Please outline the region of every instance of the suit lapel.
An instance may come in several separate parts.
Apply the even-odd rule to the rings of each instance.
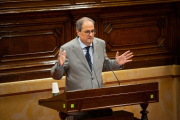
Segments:
[[[77,38],[75,38],[75,41],[73,45],[73,49],[75,53],[82,62],[90,72],[91,74],[91,71],[86,59],[81,48],[81,47]]]

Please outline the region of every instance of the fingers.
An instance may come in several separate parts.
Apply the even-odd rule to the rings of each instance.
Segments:
[[[66,51],[64,49],[63,54],[63,56],[66,57]]]
[[[116,58],[119,56],[119,52],[117,50],[116,54]]]
[[[60,58],[62,56],[66,56],[66,51],[64,49],[63,53],[61,49],[60,49],[58,58],[59,57]]]
[[[58,57],[58,62],[61,67],[64,63],[66,58],[66,51],[64,49],[63,53],[61,49],[60,49]]]
[[[58,57],[59,59],[62,54],[62,50],[60,49]]]
[[[130,59],[134,56],[131,54],[128,56],[126,56],[126,59]]]
[[[120,56],[123,56],[127,59],[129,59],[133,57],[133,53],[129,50],[127,51]],[[119,55],[119,52],[117,50],[116,55],[116,59]]]
[[[131,58],[131,60],[127,60],[126,63],[129,62],[133,61],[132,60]]]
[[[125,56],[130,53],[130,50],[126,51],[125,53],[121,54]]]
[[[123,54],[126,58],[127,59],[129,59],[133,57],[133,53],[129,50],[127,51]]]

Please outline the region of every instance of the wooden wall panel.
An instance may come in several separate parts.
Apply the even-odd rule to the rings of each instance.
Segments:
[[[71,39],[71,21],[69,18],[67,12],[66,15],[57,13],[51,13],[41,14],[37,13],[33,15],[27,15],[23,14],[14,19],[11,18],[11,16],[6,16],[6,21],[0,21],[1,23],[0,30],[1,28],[0,35],[0,61],[1,59],[0,68],[0,76],[1,82],[15,81],[19,80],[28,79],[32,79],[46,77],[50,77],[50,70],[52,66],[57,58],[57,56],[60,46],[67,42]],[[68,35],[65,37],[63,36]]]
[[[175,36],[177,37],[174,39],[177,39],[177,44],[175,45],[176,51],[175,49],[177,58],[176,60],[178,60],[176,62],[179,66],[180,64],[180,2],[175,4],[177,9],[176,14],[176,19],[177,17],[176,22],[176,31],[175,29],[176,33],[175,31],[176,35]]]
[[[102,3],[111,2],[123,2],[121,1],[125,2],[126,1],[127,2],[129,0],[101,0]],[[133,1],[138,1],[136,0],[135,0]]]
[[[98,33],[94,36],[105,40],[106,44],[107,54],[109,58],[114,58],[117,50],[121,54],[127,50],[131,50],[134,54],[133,62],[126,64],[125,69],[167,65],[177,64],[179,57],[179,47],[178,42],[180,38],[180,35],[178,31],[180,23],[179,20],[179,8],[178,10],[179,3],[170,3],[166,4],[162,3],[163,4],[142,5],[99,8],[78,9],[72,10],[40,12],[40,11],[24,13],[24,12],[16,14],[0,14],[0,25],[0,82],[8,82],[34,79],[41,78],[51,77],[50,72],[51,67],[52,67],[57,59],[57,55],[59,50],[59,47],[77,36],[75,26],[75,21],[84,16],[90,17],[96,22],[95,27]],[[70,0],[70,3],[75,4],[78,2],[81,3],[86,2],[79,0]],[[90,0],[87,2],[94,2]],[[100,2],[99,0],[95,2]]]
[[[110,58],[114,58],[117,50],[121,54],[127,50],[131,50],[134,54],[133,62],[127,64],[125,68],[137,68],[134,66],[145,66],[142,64],[146,64],[146,66],[155,66],[164,64],[168,65],[169,64],[174,64],[175,62],[173,54],[173,47],[169,45],[175,44],[169,41],[174,41],[172,40],[174,27],[169,26],[174,19],[173,14],[173,7],[172,9],[173,4],[167,4],[162,7],[154,5],[149,5],[151,6],[146,5],[145,7],[141,6],[121,8],[113,8],[116,13],[107,13],[108,10],[111,11],[110,9],[105,10],[100,16],[100,23],[101,23],[99,27],[101,32],[100,34],[100,38],[104,39],[106,42],[107,53]],[[152,6],[154,10],[149,10]],[[143,8],[143,12],[141,12],[142,10]]]
[[[137,21],[134,23],[105,23],[104,26],[104,34],[103,39],[106,40],[108,46],[110,47],[109,50],[113,50],[112,48],[120,47],[121,46],[125,46],[136,45],[140,47],[146,47],[146,44],[152,44],[150,45],[154,44],[157,46],[158,46],[157,41],[161,39],[164,39],[163,36],[162,30],[160,30],[164,28],[159,28],[157,22],[149,21],[150,22],[145,22],[143,23],[142,21],[138,23]],[[159,47],[161,45],[160,43]]]
[[[3,37],[1,40],[1,43],[3,44],[0,45],[1,55],[4,59],[5,58],[9,56],[18,56],[19,54],[19,57],[24,56],[22,55],[37,54],[43,52],[45,53],[52,52],[57,49],[57,40],[59,43],[59,36],[55,36],[55,32],[54,34],[53,31],[47,31],[47,33],[37,33],[38,35],[20,36],[16,35],[16,36],[7,37]],[[49,41],[50,40],[52,41]]]
[[[134,1],[128,0],[0,0],[0,14],[7,14],[12,13],[12,14],[16,13],[20,13],[39,12],[45,12],[54,11],[71,10],[84,9],[95,8],[114,7],[123,6],[142,5],[150,4],[163,3],[167,3],[180,1],[180,0],[132,0]]]
[[[50,6],[65,5],[70,5],[70,1],[68,0],[1,0],[0,3],[1,1],[0,7],[1,5],[1,9],[8,9],[21,8],[19,7],[24,8],[32,7],[33,5],[34,9],[36,7],[46,7]]]
[[[75,0],[75,4],[89,4],[96,3],[96,0]]]

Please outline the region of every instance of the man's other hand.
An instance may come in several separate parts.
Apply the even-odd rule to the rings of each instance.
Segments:
[[[61,49],[60,49],[58,57],[58,62],[59,66],[62,66],[64,64],[66,57],[66,51],[64,49],[63,53]]]
[[[119,57],[119,53],[117,50],[115,61],[116,59],[117,64],[119,65],[123,65],[128,62],[131,62],[133,60],[131,58],[133,57],[133,53],[132,52],[131,53],[129,49],[128,51],[127,51],[121,55]]]

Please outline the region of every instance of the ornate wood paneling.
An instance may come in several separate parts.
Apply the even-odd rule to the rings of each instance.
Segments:
[[[76,5],[81,4],[91,4],[96,3],[96,0],[75,0],[75,4],[78,4]]]
[[[51,67],[54,65],[59,49],[59,47],[77,36],[76,34],[75,21],[84,16],[91,17],[96,23],[94,28],[98,30],[96,36],[106,41],[107,54],[109,58],[114,58],[117,50],[121,54],[127,50],[131,50],[134,54],[133,62],[126,64],[124,69],[155,66],[177,64],[179,57],[179,48],[178,41],[180,38],[180,34],[178,31],[180,27],[179,10],[179,2],[175,3],[146,5],[128,6],[97,8],[82,9],[61,11],[57,9],[56,11],[42,12],[39,11],[24,13],[24,11],[18,14],[0,14],[0,25],[0,82],[6,82],[26,80],[41,78],[51,77],[50,72]],[[94,0],[89,0],[85,1],[79,0],[70,0],[69,2],[76,5],[77,3],[84,4],[92,4],[84,2],[94,2]],[[25,0],[21,1],[18,2],[31,2]],[[96,0],[95,2],[100,3],[100,0]],[[13,1],[8,0],[7,3]],[[39,2],[43,2],[43,0],[39,0]],[[1,3],[5,3],[5,1],[1,2]]]
[[[100,32],[100,37],[106,41],[107,54],[110,58],[114,58],[116,51],[119,51],[121,55],[125,50],[130,50],[134,53],[135,57],[134,56],[133,62],[127,64],[125,68],[134,68],[142,66],[153,66],[166,64],[166,65],[175,63],[173,54],[175,49],[169,45],[175,44],[171,42],[174,35],[173,31],[174,29],[174,25],[170,23],[174,20],[173,15],[173,11],[172,4],[168,5],[164,5],[161,9],[158,5],[153,5],[153,9],[154,10],[150,10],[151,6],[144,6],[146,7],[141,6],[121,8],[114,8],[114,11],[121,11],[123,12],[109,13],[105,12],[109,10],[105,10],[103,14],[100,15],[100,19],[101,23],[100,28],[101,34]],[[127,10],[128,8],[132,11]],[[168,26],[171,24],[173,26]],[[142,11],[143,8],[143,13]]]
[[[176,14],[175,24],[176,22],[175,28],[176,26],[175,31],[175,37],[176,35],[175,39],[177,40],[176,46],[175,44],[175,48],[177,59],[176,58],[177,61],[176,62],[179,66],[180,64],[180,2],[179,2],[175,4],[176,12],[175,16]]]
[[[2,0],[0,1],[1,9],[13,9],[18,8],[22,7],[20,8],[24,8],[35,7],[33,8],[40,7],[46,7],[50,6],[65,5],[70,5],[70,0]]]
[[[94,8],[113,7],[122,6],[141,5],[149,4],[162,3],[176,2],[180,0],[132,0],[134,1],[128,0],[0,0],[0,14],[16,13],[20,13],[37,12],[46,12],[51,11],[72,10],[81,9]]]
[[[37,13],[31,16],[20,15],[16,18],[12,19],[11,16],[7,16],[5,21],[1,21],[0,30],[1,28],[0,35],[0,59],[1,57],[0,69],[1,73],[0,74],[1,82],[12,81],[27,79],[32,79],[44,77],[50,77],[50,69],[54,63],[57,58],[57,54],[60,46],[66,42],[71,39],[71,34],[68,33],[72,31],[65,28],[70,28],[71,21],[67,15],[63,14],[54,13],[38,14]],[[67,35],[65,39],[64,35]],[[63,17],[61,16],[66,15]]]

